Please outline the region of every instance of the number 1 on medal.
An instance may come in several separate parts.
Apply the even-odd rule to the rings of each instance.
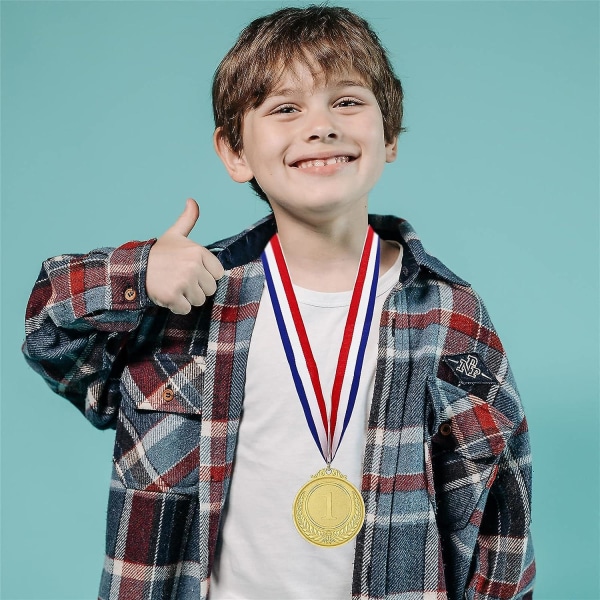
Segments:
[[[326,501],[326,513],[324,517],[325,519],[330,520],[334,520],[335,518],[332,514],[332,502],[333,492],[329,491],[331,492],[326,493],[325,497]]]

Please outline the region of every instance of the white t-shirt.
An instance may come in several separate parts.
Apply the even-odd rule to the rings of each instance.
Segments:
[[[355,541],[333,548],[318,547],[304,540],[297,531],[292,520],[292,504],[298,491],[325,463],[310,433],[291,375],[277,327],[270,299],[265,286],[251,340],[247,367],[243,410],[230,489],[211,579],[210,599],[317,600],[350,598]],[[374,316],[368,341],[360,384],[353,414],[332,466],[340,471],[360,490],[364,445],[376,369],[379,322],[383,303],[400,276],[402,249],[393,267],[379,278]],[[328,294],[294,287],[320,377],[328,411],[331,403],[330,395],[352,291]]]

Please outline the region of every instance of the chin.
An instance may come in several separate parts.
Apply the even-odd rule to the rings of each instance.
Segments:
[[[337,184],[332,190],[330,186],[317,186],[313,189],[303,190],[304,193],[298,194],[298,190],[286,197],[272,197],[268,194],[270,204],[276,216],[278,212],[307,216],[311,215],[325,217],[338,215],[364,209],[368,194],[357,194],[357,190],[339,189],[343,187]]]
[[[300,206],[312,214],[325,215],[338,213],[342,210],[346,211],[350,208],[346,199],[342,198],[333,198],[329,197],[327,198],[313,198],[305,200]]]

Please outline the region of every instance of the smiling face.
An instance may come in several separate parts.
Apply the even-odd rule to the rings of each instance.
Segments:
[[[243,149],[239,154],[231,150],[218,129],[215,133],[215,145],[232,178],[241,183],[255,178],[268,198],[276,219],[295,218],[313,220],[352,214],[366,217],[368,194],[380,177],[385,163],[394,160],[396,155],[396,139],[386,144],[381,110],[373,93],[359,77],[350,73],[327,78],[317,73],[315,77],[306,66],[298,64],[293,71],[285,71],[279,82],[261,105],[247,113],[244,118],[242,134]]]

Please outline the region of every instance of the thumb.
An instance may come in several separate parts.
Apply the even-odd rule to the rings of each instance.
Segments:
[[[169,230],[187,237],[194,227],[199,217],[199,207],[195,200],[189,197],[186,202],[186,206],[184,210]]]

